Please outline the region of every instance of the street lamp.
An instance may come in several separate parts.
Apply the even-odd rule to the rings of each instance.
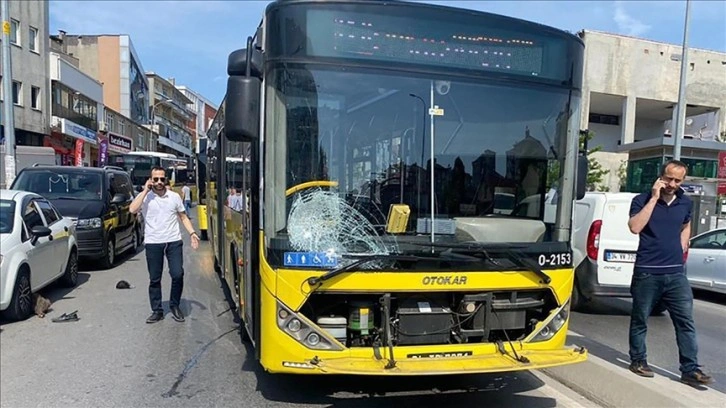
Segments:
[[[152,126],[155,124],[155,111],[156,107],[160,105],[165,103],[169,103],[173,102],[173,100],[167,98],[167,99],[159,101],[152,106],[151,113],[149,120],[149,124]],[[150,131],[151,129],[151,133],[149,136],[149,142],[150,148],[148,149],[152,151],[151,146],[153,146],[153,140],[154,130],[151,126]]]
[[[166,99],[155,103],[152,107],[151,114],[149,119],[149,123],[152,125],[155,124],[155,110],[157,106],[166,103],[171,103],[174,101],[171,99]]]

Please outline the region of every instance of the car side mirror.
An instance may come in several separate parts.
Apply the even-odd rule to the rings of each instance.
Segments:
[[[116,193],[111,200],[111,204],[121,204],[127,201],[127,197],[126,195],[121,193]]]
[[[31,240],[31,244],[34,245],[36,244],[38,239],[42,237],[46,237],[51,235],[52,233],[51,229],[45,226],[39,225],[35,226],[31,229],[32,236]]]

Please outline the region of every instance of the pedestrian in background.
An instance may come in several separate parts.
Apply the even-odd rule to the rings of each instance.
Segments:
[[[199,238],[185,212],[185,208],[179,195],[166,187],[165,169],[158,167],[154,167],[151,172],[151,177],[147,182],[145,188],[132,202],[130,206],[130,212],[135,214],[141,211],[144,219],[145,245],[147,265],[150,278],[149,289],[149,297],[152,313],[147,319],[146,323],[154,323],[164,319],[164,311],[162,305],[162,297],[161,282],[165,255],[167,260],[170,275],[172,279],[169,301],[169,306],[174,320],[181,322],[185,320],[184,315],[180,309],[180,304],[183,287],[183,243],[181,233],[182,224],[190,235],[192,249],[198,249]]]
[[[654,373],[647,363],[646,346],[647,319],[656,304],[661,303],[668,311],[675,328],[682,382],[691,385],[709,384],[713,379],[701,371],[697,358],[698,348],[693,313],[693,293],[685,273],[684,254],[688,248],[691,232],[692,201],[680,187],[686,175],[687,167],[681,161],[671,160],[662,167],[660,176],[654,183],[650,192],[637,195],[632,200],[628,225],[632,233],[639,235],[639,242],[631,285],[632,305],[629,338],[630,371],[644,377],[653,377]]]
[[[183,183],[182,192],[183,200],[187,216],[191,219],[191,192],[190,188],[186,182]]]

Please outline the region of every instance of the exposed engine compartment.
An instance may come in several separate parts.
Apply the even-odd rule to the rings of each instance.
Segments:
[[[448,292],[428,293],[334,294],[314,293],[301,309],[300,313],[347,347],[367,347],[477,343],[492,343],[524,339],[558,306],[550,290],[525,290],[519,291],[500,291],[473,293],[452,293]]]

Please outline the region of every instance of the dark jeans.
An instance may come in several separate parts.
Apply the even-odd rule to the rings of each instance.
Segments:
[[[185,200],[184,203],[186,214],[187,216],[191,218],[191,201],[189,200]]]
[[[631,284],[632,304],[629,339],[630,347],[629,354],[632,362],[646,361],[646,344],[647,320],[655,305],[660,301],[668,311],[675,328],[677,344],[679,351],[680,372],[685,373],[690,373],[698,368],[697,354],[698,350],[695,327],[693,316],[693,295],[685,273],[663,274],[665,275],[643,273],[636,270],[633,275]]]
[[[179,306],[183,288],[183,241],[179,240],[174,242],[155,244],[145,244],[146,256],[147,263],[150,280],[149,287],[149,298],[152,311],[159,312],[163,312],[161,284],[164,261],[164,255],[166,255],[169,268],[169,272],[172,279],[170,294],[169,306],[174,307]]]

